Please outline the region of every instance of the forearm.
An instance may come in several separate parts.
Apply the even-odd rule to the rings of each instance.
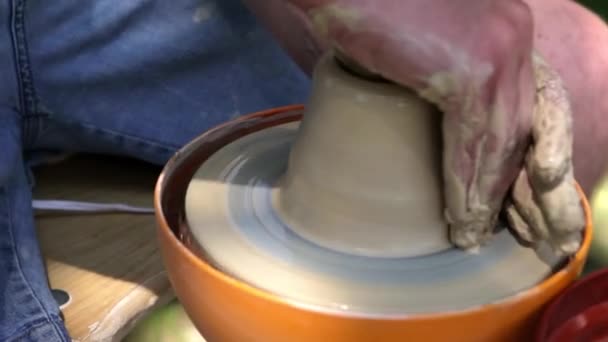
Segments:
[[[308,20],[300,11],[292,7],[288,1],[284,0],[242,0],[245,4],[255,15],[264,27],[268,29],[291,57],[306,73],[311,74],[313,68],[325,48],[324,44],[314,36]]]

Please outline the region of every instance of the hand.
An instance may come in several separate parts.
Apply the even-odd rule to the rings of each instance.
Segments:
[[[461,248],[475,249],[489,240],[499,214],[504,208],[512,229],[522,240],[532,244],[546,240],[558,251],[569,254],[580,246],[580,232],[584,224],[584,218],[572,173],[572,122],[569,101],[557,74],[539,58],[533,58],[533,18],[530,8],[520,0],[475,0],[463,1],[441,0],[291,0],[294,4],[309,17],[319,37],[370,71],[416,91],[421,96],[436,104],[443,111],[444,169],[446,212],[452,242]]]
[[[533,112],[532,135],[532,145],[528,149],[524,167],[520,172],[512,189],[511,196],[507,199],[505,213],[511,229],[526,245],[541,241],[547,241],[554,250],[566,255],[576,252],[580,246],[582,238],[580,231],[585,225],[584,215],[580,202],[576,183],[573,175],[572,154],[573,137],[572,132],[572,112],[567,93],[559,76],[540,56],[534,55],[534,66],[536,85],[536,99]]]

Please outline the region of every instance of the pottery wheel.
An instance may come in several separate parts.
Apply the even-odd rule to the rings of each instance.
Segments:
[[[499,301],[532,287],[551,274],[552,268],[558,261],[542,262],[533,250],[519,246],[507,230],[498,231],[492,243],[473,254],[454,248],[415,257],[370,257],[345,253],[318,245],[298,235],[280,218],[273,203],[278,181],[286,170],[291,146],[295,139],[299,123],[293,122],[261,130],[242,137],[223,147],[201,165],[190,183],[185,200],[186,219],[194,238],[207,255],[210,262],[224,272],[244,282],[274,294],[295,305],[333,312],[358,315],[379,316],[457,311]]]

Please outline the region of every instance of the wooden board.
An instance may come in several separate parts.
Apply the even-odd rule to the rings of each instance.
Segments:
[[[51,286],[67,291],[72,298],[63,310],[69,332],[75,341],[118,341],[127,333],[136,319],[174,298],[157,247],[154,216],[150,214],[75,214],[41,212],[36,215],[41,248],[46,259]],[[128,160],[88,156],[75,158],[53,165],[45,166],[36,170],[37,182],[34,195],[36,199],[49,199],[127,203],[132,205],[152,207],[153,190],[160,168]]]

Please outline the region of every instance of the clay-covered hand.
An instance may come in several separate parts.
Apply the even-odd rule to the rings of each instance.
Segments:
[[[528,150],[524,167],[520,172],[511,191],[511,196],[507,198],[505,212],[510,227],[525,243],[532,244],[539,241],[547,241],[557,251],[567,255],[577,251],[582,239],[581,230],[584,226],[584,213],[581,206],[576,183],[573,175],[572,154],[573,139],[572,128],[572,111],[568,95],[560,77],[539,55],[535,54],[533,59],[536,85],[536,97],[532,121],[532,145]]]
[[[464,249],[474,249],[488,241],[499,215],[505,207],[511,227],[522,239],[531,243],[547,241],[558,251],[570,253],[579,247],[584,218],[572,173],[572,137],[571,112],[567,96],[556,73],[539,58],[533,57],[533,17],[530,9],[522,0],[463,0],[291,0],[290,2],[306,13],[319,37],[368,70],[413,90],[439,107],[444,114],[443,124],[444,150],[443,158],[446,202],[446,217],[450,224],[451,241]]]

